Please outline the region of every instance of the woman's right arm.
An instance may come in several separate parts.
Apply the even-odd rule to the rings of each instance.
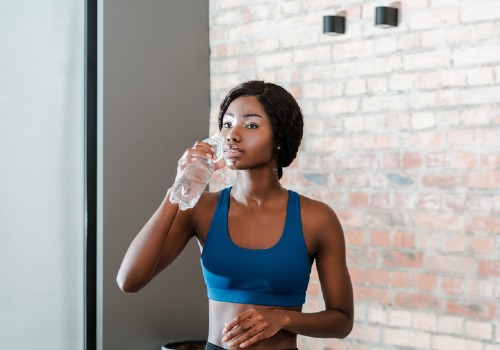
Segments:
[[[148,284],[151,279],[158,273],[170,264],[180,253],[185,247],[188,242],[193,236],[193,230],[191,226],[192,218],[192,210],[180,211],[177,204],[172,204],[169,199],[170,193],[170,188],[164,199],[159,207],[137,235],[130,245],[126,253],[117,275],[117,282],[121,290],[125,292],[136,292]]]
[[[169,200],[171,189],[169,189],[160,206],[134,239],[128,249],[118,272],[116,280],[120,289],[126,292],[136,292],[148,284],[153,277],[173,262],[186,246],[190,239],[194,236],[193,217],[196,208],[180,211],[177,204],[172,204]],[[208,143],[198,141],[194,146],[186,150],[178,162],[177,175],[178,177],[187,165],[200,159],[213,157],[213,150]],[[223,165],[223,161],[215,165],[216,170]]]

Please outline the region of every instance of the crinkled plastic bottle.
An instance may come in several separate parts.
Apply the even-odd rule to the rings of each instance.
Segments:
[[[202,193],[205,189],[214,171],[214,163],[221,159],[223,154],[223,145],[224,139],[222,135],[218,133],[203,141],[210,144],[214,148],[216,159],[199,158],[196,162],[188,164],[173,185],[169,200],[173,203],[178,203],[181,210],[185,210],[194,207],[198,201]]]

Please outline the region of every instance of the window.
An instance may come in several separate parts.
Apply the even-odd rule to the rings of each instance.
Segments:
[[[4,2],[0,16],[0,43],[3,51],[0,57],[0,278],[0,349],[48,349],[53,350],[84,349],[84,236],[84,172],[85,100],[84,67],[85,2],[75,0],[51,0],[43,2],[33,0]]]

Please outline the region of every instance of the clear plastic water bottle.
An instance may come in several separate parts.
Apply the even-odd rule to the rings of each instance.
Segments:
[[[204,158],[200,158],[195,162],[188,164],[174,184],[170,196],[170,201],[173,203],[178,203],[181,210],[185,210],[194,207],[208,183],[214,171],[214,163],[221,159],[223,154],[223,147],[224,137],[218,133],[203,141],[210,144],[214,149],[216,158],[215,160]]]

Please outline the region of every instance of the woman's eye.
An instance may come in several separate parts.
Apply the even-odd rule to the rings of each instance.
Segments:
[[[229,128],[233,125],[229,122],[225,122],[221,125],[225,128]]]
[[[258,126],[257,124],[247,124],[247,125],[246,127],[251,129],[255,129],[259,127]]]

